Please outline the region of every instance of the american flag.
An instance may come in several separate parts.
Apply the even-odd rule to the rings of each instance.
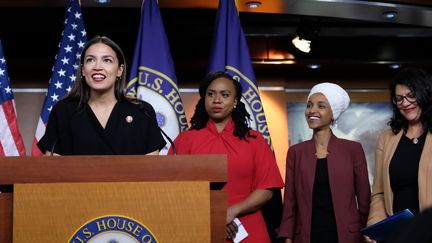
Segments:
[[[48,89],[41,112],[32,149],[32,156],[42,155],[36,144],[44,134],[49,115],[52,108],[56,103],[70,91],[76,76],[76,72],[79,66],[80,55],[87,40],[86,32],[84,26],[83,16],[79,4],[77,0],[70,0],[66,13],[64,24],[64,29],[53,69]]]
[[[26,152],[25,153],[25,148],[19,129],[16,115],[15,111],[14,98],[9,79],[9,77],[5,59],[1,41],[0,39],[0,156],[17,156],[19,155],[24,156]]]

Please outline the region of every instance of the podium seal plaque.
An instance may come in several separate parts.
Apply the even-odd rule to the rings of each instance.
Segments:
[[[68,242],[71,243],[157,243],[158,241],[150,230],[141,223],[129,217],[118,215],[110,215],[94,219],[87,222],[77,230],[75,232],[70,238]]]

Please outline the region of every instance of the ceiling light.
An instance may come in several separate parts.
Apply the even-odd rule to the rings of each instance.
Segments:
[[[398,69],[402,66],[399,64],[392,64],[388,66],[392,69]]]
[[[395,11],[385,11],[387,12],[383,12],[382,16],[387,19],[395,19],[397,17],[398,13]]]
[[[294,60],[270,60],[262,59],[264,60],[256,61],[252,61],[253,64],[296,64],[296,61]]]
[[[260,6],[262,3],[258,1],[248,1],[250,2],[246,2],[247,7],[253,9],[260,7]]]
[[[317,69],[321,67],[319,64],[312,64],[308,65],[308,69],[309,68],[314,70]]]
[[[100,4],[107,4],[111,1],[109,0],[96,0],[94,1]]]
[[[311,45],[312,41],[316,38],[320,29],[320,24],[319,19],[302,19],[299,24],[299,25],[296,30],[295,36],[292,42],[296,48],[303,52],[308,53],[311,51]]]
[[[296,37],[292,40],[293,45],[298,49],[303,52],[308,53],[311,51],[311,45],[310,47],[311,41],[309,40],[303,39],[298,36],[294,36]]]

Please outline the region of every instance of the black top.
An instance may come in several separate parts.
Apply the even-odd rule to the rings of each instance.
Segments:
[[[53,108],[50,114],[49,119],[44,136],[40,140],[37,145],[43,153],[53,150],[53,152],[63,155],[135,155],[146,154],[153,151],[162,149],[166,143],[161,135],[156,123],[155,112],[151,105],[146,102],[140,101],[139,105],[126,101],[120,101],[116,103],[111,113],[104,129],[88,104],[84,104],[78,111],[77,107],[79,102],[68,100],[60,100]],[[153,118],[154,122],[144,114],[146,113]]]
[[[311,234],[311,243],[338,243],[336,222],[334,212],[329,181],[328,175],[327,158],[323,158],[321,159],[317,159],[316,169],[314,182],[313,191],[312,217]]]
[[[420,157],[424,146],[426,135],[428,133],[423,133],[418,139],[417,145],[412,140],[405,136],[402,136],[395,151],[389,166],[390,183],[394,195],[393,202],[393,212],[395,213],[407,208],[411,210],[412,213],[417,214],[419,210],[418,181],[418,173]]]

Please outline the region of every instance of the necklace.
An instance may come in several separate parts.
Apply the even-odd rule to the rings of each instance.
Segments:
[[[424,134],[423,129],[419,130],[420,129],[411,129],[411,131],[410,135],[408,135],[409,131],[406,133],[405,132],[405,136],[411,140],[414,145],[418,144],[419,140],[422,136]],[[418,136],[415,136],[416,135]]]

